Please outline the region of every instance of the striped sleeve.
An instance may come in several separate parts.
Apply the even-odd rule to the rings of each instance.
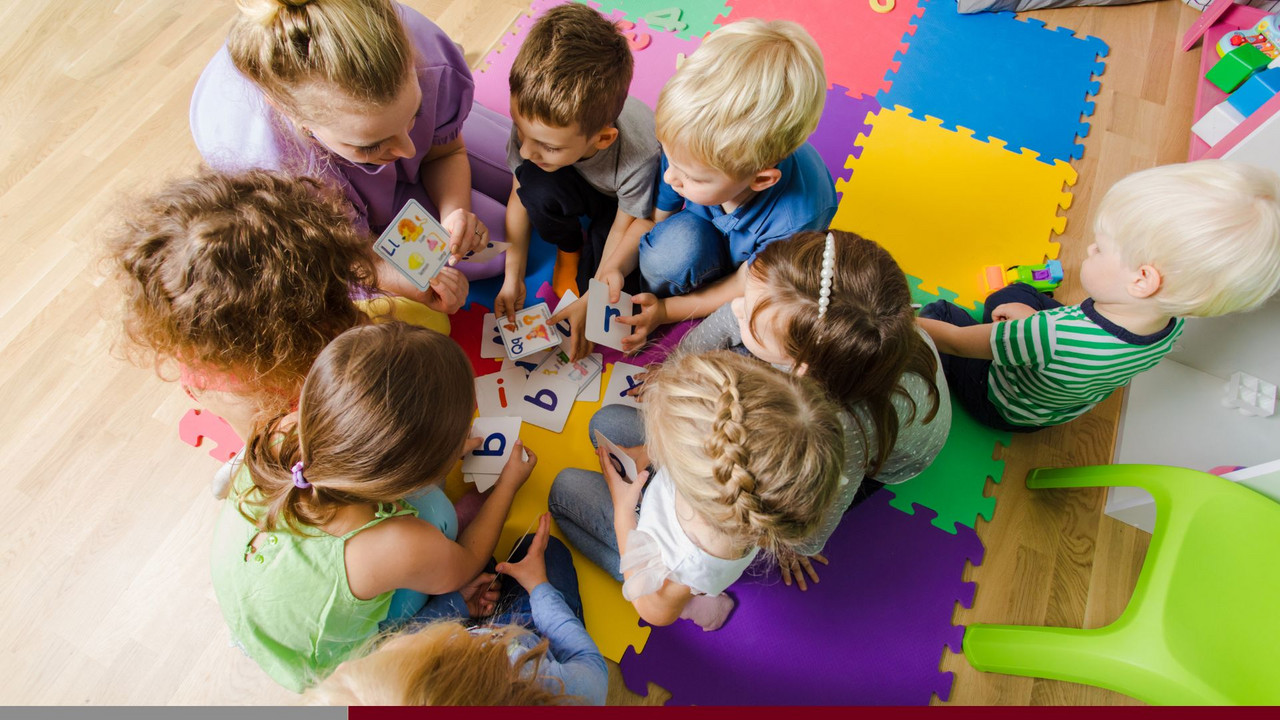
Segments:
[[[1053,346],[1049,315],[1043,312],[1038,312],[1025,319],[994,323],[990,341],[994,364],[1006,366],[1031,366],[1042,367],[1048,363],[1052,356]]]

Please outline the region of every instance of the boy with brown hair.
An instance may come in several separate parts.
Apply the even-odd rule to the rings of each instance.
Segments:
[[[508,146],[508,162],[515,175],[506,217],[508,249],[504,283],[495,300],[495,314],[511,316],[525,304],[526,289],[524,283],[531,228],[559,249],[562,265],[566,253],[578,253],[577,285],[583,291],[591,277],[601,277],[614,250],[636,223],[651,224],[656,177],[660,162],[660,149],[655,136],[653,111],[628,94],[634,62],[626,39],[614,24],[589,7],[572,3],[553,8],[535,23],[517,55],[509,76],[513,127]],[[584,238],[581,217],[590,219]],[[581,336],[580,327],[575,326],[574,336]],[[576,325],[586,317],[579,313]]]

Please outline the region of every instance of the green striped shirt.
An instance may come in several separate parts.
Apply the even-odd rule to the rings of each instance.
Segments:
[[[1008,423],[1026,426],[1046,426],[1064,423],[1086,412],[1118,387],[1124,386],[1136,375],[1153,367],[1170,351],[1183,326],[1182,318],[1173,318],[1163,330],[1151,335],[1136,335],[1101,316],[1094,308],[1092,298],[1076,306],[1067,306],[1039,312],[1022,320],[995,323],[991,337],[993,360],[989,372],[988,397]]]

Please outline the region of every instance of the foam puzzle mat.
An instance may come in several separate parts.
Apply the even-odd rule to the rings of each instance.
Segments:
[[[842,197],[833,226],[862,234],[888,247],[908,274],[917,303],[942,297],[980,313],[983,266],[1034,263],[1056,256],[1076,173],[1069,161],[1079,157],[1107,49],[1103,42],[1004,13],[960,16],[952,0],[896,0],[888,12],[875,12],[871,0],[681,0],[607,0],[586,3],[624,25],[637,62],[631,93],[653,107],[666,79],[715,27],[747,17],[794,20],[809,30],[824,53],[828,85],[825,112],[811,141],[829,167]],[[970,604],[975,588],[961,579],[966,563],[981,563],[982,547],[973,527],[978,517],[993,519],[996,503],[986,493],[988,479],[999,481],[1003,465],[995,456],[1010,437],[981,428],[956,407],[949,441],[935,464],[917,478],[875,494],[849,513],[827,547],[831,563],[807,594],[781,584],[775,571],[757,567],[731,588],[739,604],[726,627],[709,634],[684,621],[658,629],[643,624],[614,581],[575,552],[588,629],[608,658],[621,661],[627,683],[640,692],[649,681],[671,690],[673,704],[922,704],[949,697],[952,678],[938,669],[944,646],[959,652],[964,629],[951,625],[955,604]],[[502,558],[545,506],[551,482],[561,468],[597,465],[585,428],[600,402],[576,402],[561,434],[525,424],[521,435],[540,460],[504,527],[497,555]],[[475,73],[477,102],[508,114],[507,73],[535,17],[563,0],[537,0]],[[478,375],[497,371],[499,361],[479,357],[481,321],[502,281],[473,282],[467,308],[453,316],[451,334],[468,353]],[[555,301],[550,286],[555,250],[537,239],[531,245],[529,301]],[[633,364],[656,363],[692,324],[677,325]],[[455,499],[467,488],[457,472],[447,486]],[[621,356],[607,352],[604,384]]]

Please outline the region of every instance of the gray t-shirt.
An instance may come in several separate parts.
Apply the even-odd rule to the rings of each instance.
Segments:
[[[620,210],[635,218],[649,218],[654,208],[655,179],[660,169],[660,147],[656,137],[653,111],[646,104],[629,96],[615,125],[619,132],[618,138],[608,147],[591,157],[576,162],[572,165],[588,183],[601,192],[617,198]],[[513,124],[507,147],[507,160],[510,168],[513,172],[524,162],[519,153],[519,140]]]
[[[928,382],[914,373],[904,374],[899,381],[910,400],[901,393],[894,393],[891,402],[899,417],[899,431],[894,447],[874,479],[887,485],[901,483],[914,477],[928,467],[945,444],[951,424],[951,404],[946,382],[936,348],[926,333],[920,332],[934,354],[937,367],[934,380],[939,390],[938,409],[933,419],[927,423],[922,422],[931,406]],[[845,411],[840,416],[844,430],[846,459],[839,496],[826,515],[820,530],[801,550],[805,555],[820,552],[854,498],[870,463],[870,457],[878,443],[874,424],[868,409],[861,404],[853,408],[858,420]],[[685,335],[677,349],[682,352],[699,353],[717,349],[730,349],[743,351],[739,326],[729,303],[725,304]],[[790,367],[779,367],[780,370],[790,371]]]

